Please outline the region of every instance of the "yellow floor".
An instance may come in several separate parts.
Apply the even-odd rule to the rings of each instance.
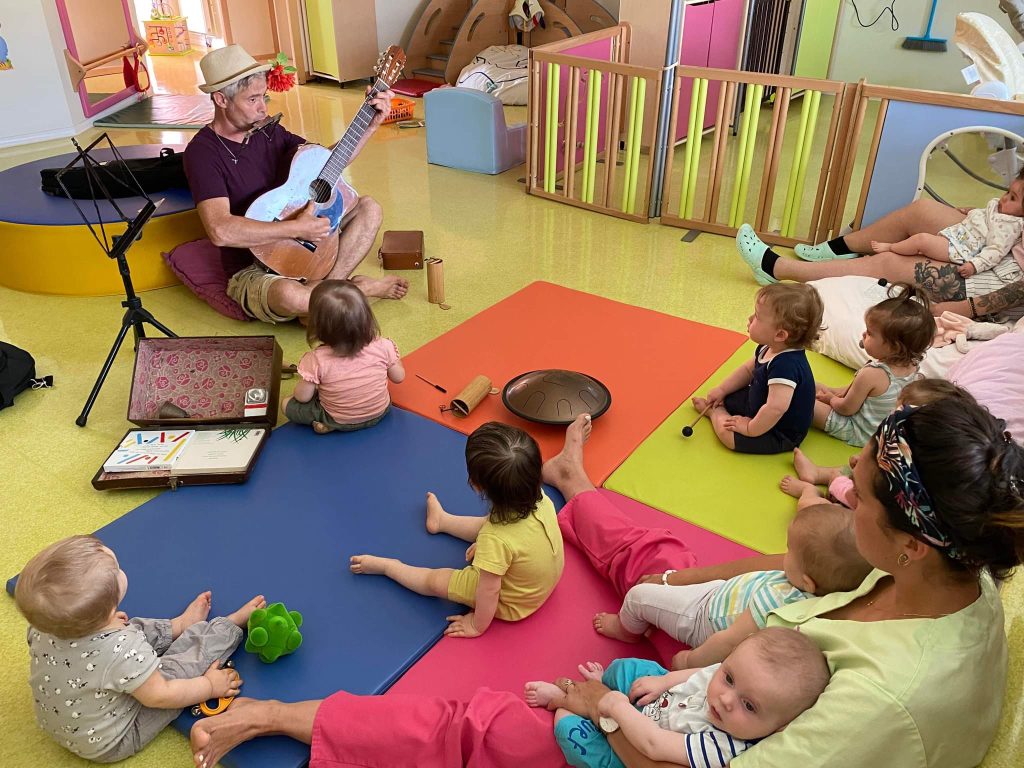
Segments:
[[[408,273],[413,287],[404,302],[377,302],[375,309],[383,330],[407,353],[530,282],[542,279],[686,318],[743,331],[756,287],[729,239],[703,234],[693,244],[679,242],[683,231],[654,224],[635,224],[526,196],[518,179],[524,174],[522,167],[493,178],[426,164],[424,131],[383,127],[350,170],[351,181],[361,193],[377,198],[385,207],[385,229],[424,229],[428,255],[445,258],[448,312],[427,303],[424,273]],[[53,390],[23,394],[14,408],[0,412],[0,501],[4,534],[0,557],[0,577],[12,575],[42,546],[69,534],[90,532],[123,515],[153,495],[141,492],[94,492],[88,481],[124,429],[132,356],[126,349],[119,357],[84,430],[73,425],[120,323],[121,308],[117,298],[68,298],[32,295],[0,289],[0,337],[32,351],[39,372],[55,375]],[[0,597],[0,697],[3,714],[0,749],[6,768],[85,765],[55,745],[35,727],[26,679],[25,625],[10,599]],[[294,324],[277,328],[228,320],[208,309],[181,286],[143,293],[144,305],[179,335],[275,333],[289,361],[296,361],[306,348],[302,329]],[[317,84],[272,97],[271,111],[284,110],[288,127],[314,141],[329,143],[338,137],[361,102],[359,89]],[[190,764],[186,740],[169,730],[140,755],[124,764],[135,768]],[[186,92],[194,81],[195,57],[161,60],[154,77],[160,90]],[[1014,766],[1022,747],[1018,711],[1008,714],[1006,733],[985,765]],[[68,149],[64,141],[0,152],[0,169]],[[188,134],[176,131],[113,131],[117,144],[188,141]],[[1017,606],[1008,627],[1018,647],[1024,647],[1021,613],[1024,589],[1011,583],[1007,607]],[[1018,657],[1008,699],[1016,706],[1021,694],[1021,669]],[[374,257],[359,271],[380,274]],[[81,254],[82,259],[105,259],[99,249]]]

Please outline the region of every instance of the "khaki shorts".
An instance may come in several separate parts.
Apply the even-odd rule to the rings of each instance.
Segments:
[[[292,397],[285,407],[285,415],[292,422],[301,424],[310,425],[315,421],[324,425],[332,431],[355,431],[373,426],[381,421],[390,409],[390,405],[378,415],[364,422],[352,423],[339,423],[323,408],[318,396],[315,394],[308,402],[301,402]]]
[[[269,290],[274,281],[291,279],[269,271],[258,262],[235,273],[229,280],[226,292],[229,297],[240,305],[245,314],[257,320],[269,323],[279,323],[293,321],[297,316],[284,316],[274,313],[269,306]]]

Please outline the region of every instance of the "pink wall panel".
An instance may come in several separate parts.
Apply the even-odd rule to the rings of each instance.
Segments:
[[[569,68],[563,65],[560,69],[559,78],[559,109],[558,120],[560,124],[557,143],[558,151],[556,160],[558,173],[563,170],[566,130],[569,114]],[[580,67],[584,70],[581,74],[578,98],[579,103],[576,135],[578,144],[575,155],[576,162],[582,161],[586,121],[587,91],[589,75],[585,61],[581,61]],[[611,39],[605,39],[580,45],[559,53],[599,61],[611,61]],[[541,65],[540,115],[540,139],[538,145],[539,164],[540,171],[537,179],[542,182],[545,163],[546,111],[544,107],[547,96],[547,64]],[[607,77],[602,77],[602,96],[600,103],[598,137],[598,153],[603,152],[605,143],[605,127],[608,99]]]

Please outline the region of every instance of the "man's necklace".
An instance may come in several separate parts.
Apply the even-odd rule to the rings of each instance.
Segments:
[[[208,127],[218,140],[221,145],[229,155],[233,164],[237,165],[239,159],[231,150],[220,136],[213,128],[212,123],[208,125]]]

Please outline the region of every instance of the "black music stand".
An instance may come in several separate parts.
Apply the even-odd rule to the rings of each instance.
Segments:
[[[134,331],[134,347],[137,351],[139,339],[146,337],[144,323],[148,323],[168,337],[177,336],[143,307],[141,299],[135,292],[126,255],[132,244],[141,237],[143,228],[163,201],[154,202],[134,177],[108,135],[104,133],[83,149],[76,140],[72,141],[79,155],[55,175],[67,198],[71,200],[79,214],[106,255],[117,262],[126,297],[120,304],[126,308],[119,331],[81,413],[74,423],[84,428],[92,407],[130,328]],[[89,186],[99,235],[91,221],[68,191],[61,177],[80,162],[85,173]],[[104,176],[135,190],[146,202],[134,218],[128,218],[111,195],[103,181]],[[123,234],[108,237],[99,200],[106,200],[115,211],[118,218],[128,225]],[[104,139],[113,153],[113,163],[101,164],[88,154]]]

